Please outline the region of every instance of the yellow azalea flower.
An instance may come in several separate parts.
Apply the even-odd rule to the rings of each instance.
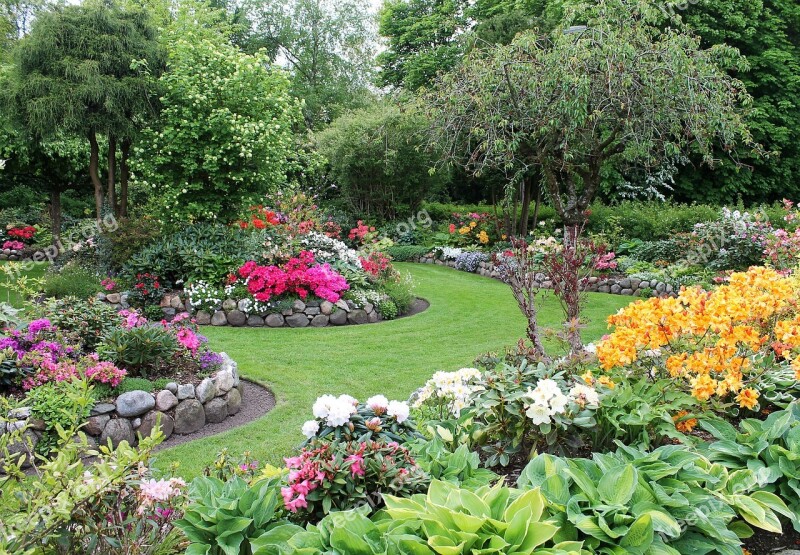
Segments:
[[[604,376],[601,376],[597,379],[597,383],[606,387],[610,389],[614,389],[615,387],[615,383],[608,376],[602,375]]]
[[[700,401],[706,401],[716,392],[717,382],[715,380],[706,374],[704,374],[690,380],[692,387],[692,395]]]
[[[799,357],[792,360],[791,365],[795,372],[795,379],[799,381],[800,381],[800,357]]]
[[[477,225],[478,224],[474,221],[472,221],[471,223],[470,221],[469,227],[470,229],[474,229]]]
[[[469,234],[471,230],[472,229],[467,226],[466,226],[459,228],[459,232],[462,236],[463,235]]]
[[[478,235],[478,239],[480,243],[485,244],[486,244],[490,241],[488,234],[483,229]]]
[[[501,239],[505,241],[507,239],[507,235],[506,234],[502,234]]]
[[[588,371],[584,373],[581,377],[587,385],[594,385],[595,381],[592,371]]]
[[[758,402],[759,394],[756,390],[751,388],[746,388],[748,389],[744,389],[737,395],[736,400],[739,404],[741,408],[753,410],[758,406]]]

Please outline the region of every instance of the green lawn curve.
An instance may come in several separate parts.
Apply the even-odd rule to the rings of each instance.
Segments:
[[[397,264],[399,270],[412,274],[416,294],[432,303],[428,310],[407,318],[370,325],[323,328],[203,328],[213,349],[226,352],[238,362],[241,375],[269,387],[276,395],[277,407],[256,421],[214,436],[186,443],[157,453],[157,465],[162,468],[179,461],[179,474],[189,477],[197,475],[225,447],[234,455],[249,450],[257,460],[277,465],[303,440],[299,427],[311,416],[311,406],[318,395],[347,393],[363,400],[372,395],[381,393],[392,399],[405,399],[437,370],[453,370],[470,365],[478,355],[513,344],[525,334],[525,323],[507,286],[499,281],[435,265]],[[591,293],[585,313],[588,326],[584,331],[585,340],[597,339],[606,332],[606,317],[631,301],[628,297]],[[562,314],[556,299],[549,295],[541,312],[542,322],[549,326],[558,326]]]

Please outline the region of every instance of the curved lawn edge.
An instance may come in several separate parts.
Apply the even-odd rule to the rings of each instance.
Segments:
[[[236,361],[242,377],[266,386],[275,394],[276,406],[257,420],[218,434],[165,449],[157,454],[157,467],[166,468],[173,462],[180,462],[179,473],[188,478],[201,474],[204,466],[212,463],[217,453],[226,447],[233,456],[248,451],[260,462],[280,465],[304,439],[299,429],[311,416],[311,406],[318,395],[347,393],[363,400],[374,394],[382,394],[392,399],[404,400],[437,370],[452,370],[472,365],[477,356],[515,344],[525,333],[525,322],[507,286],[497,280],[436,265],[397,263],[398,270],[410,273],[415,285],[415,295],[428,301],[431,307],[417,315],[384,322],[377,326],[345,326],[333,328],[276,328],[267,333],[259,328],[205,328],[212,349],[228,353]],[[628,297],[591,293],[585,312],[588,323],[583,335],[587,341],[596,340],[606,332],[605,318],[630,302]],[[544,326],[560,326],[562,314],[556,298],[546,295],[540,315]]]

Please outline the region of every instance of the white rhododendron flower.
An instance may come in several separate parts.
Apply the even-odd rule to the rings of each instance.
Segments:
[[[596,390],[589,386],[577,382],[570,390],[569,394],[578,404],[582,406],[586,405],[591,406],[599,406],[600,399]]]
[[[454,372],[436,372],[417,393],[413,403],[414,408],[418,408],[430,400],[442,400],[447,402],[449,410],[454,416],[458,417],[463,409],[472,405],[472,395],[485,389],[476,383],[481,377],[480,371],[475,368],[463,368]]]
[[[351,404],[337,400],[337,402],[331,406],[326,418],[326,422],[329,426],[334,427],[341,426],[349,422],[352,414],[356,411],[356,407]]]
[[[313,437],[318,433],[320,426],[318,420],[309,420],[304,423],[302,427],[302,432],[305,437],[309,439]]]
[[[392,417],[395,417],[398,423],[402,423],[408,419],[410,413],[410,409],[407,403],[399,401],[389,401],[387,409],[387,414]]]
[[[544,406],[538,404],[534,404],[527,409],[526,414],[531,420],[533,424],[538,425],[544,424],[550,422],[550,416],[548,408]]]
[[[312,411],[315,418],[325,419],[327,424],[332,427],[337,427],[349,422],[350,416],[357,411],[357,400],[349,395],[342,395],[337,398],[331,395],[323,395],[317,399],[313,406]]]
[[[343,395],[340,395],[338,399],[341,403],[345,404],[358,405],[358,400],[353,397],[349,395]]]
[[[331,395],[323,395],[317,399],[313,406],[312,410],[313,414],[316,418],[325,418],[327,417],[331,407],[336,401],[335,397]]]
[[[563,393],[557,382],[551,379],[544,379],[539,381],[536,388],[527,392],[526,397],[532,401],[526,411],[526,415],[537,425],[550,422],[551,417],[566,412],[566,409],[571,399]]]
[[[372,410],[377,413],[380,412],[385,412],[388,408],[389,400],[383,395],[376,395],[367,399],[366,405]]]

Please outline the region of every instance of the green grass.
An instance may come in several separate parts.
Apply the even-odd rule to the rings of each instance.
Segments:
[[[311,416],[311,406],[318,395],[347,393],[363,400],[372,395],[381,393],[392,399],[405,399],[437,370],[452,370],[471,365],[478,355],[513,344],[525,334],[525,322],[505,284],[491,279],[434,265],[396,264],[400,269],[411,273],[416,284],[415,294],[432,302],[428,310],[415,316],[374,325],[333,328],[276,329],[254,328],[204,328],[213,349],[226,352],[237,361],[242,376],[270,387],[277,397],[277,407],[257,421],[215,436],[187,443],[157,454],[157,464],[163,468],[173,462],[180,462],[179,473],[187,477],[197,476],[223,447],[235,455],[249,450],[257,460],[278,465],[303,440],[299,427]],[[585,340],[598,339],[606,330],[605,317],[631,301],[631,298],[592,293],[585,314],[589,325],[584,331]],[[561,310],[556,300],[549,295],[541,314],[542,323],[557,327],[561,318]]]
[[[5,274],[0,271],[0,302],[7,302],[17,308],[21,308],[23,304],[23,300],[14,290],[14,284],[16,277],[13,280]],[[34,263],[26,265],[27,271],[22,274],[30,279],[40,278],[43,277],[48,266],[48,263]],[[9,264],[5,261],[0,261],[0,267]]]

